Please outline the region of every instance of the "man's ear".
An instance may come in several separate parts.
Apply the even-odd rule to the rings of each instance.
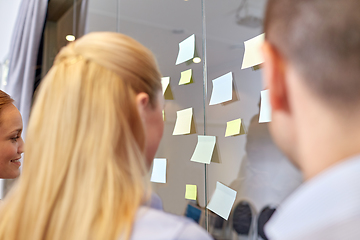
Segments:
[[[282,56],[273,45],[266,41],[265,42],[262,47],[262,51],[264,59],[264,64],[263,62],[264,70],[264,78],[266,87],[270,90],[270,99],[271,105],[273,110],[278,110],[289,111],[289,104],[287,94],[286,69],[286,65]]]
[[[142,119],[144,119],[146,110],[148,108],[149,104],[149,95],[147,93],[141,92],[136,95],[136,104],[140,115]]]

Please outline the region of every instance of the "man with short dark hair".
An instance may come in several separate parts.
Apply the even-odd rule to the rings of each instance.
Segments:
[[[270,91],[270,99],[272,107],[272,121],[269,127],[275,141],[282,150],[303,173],[305,181],[278,209],[264,229],[270,240],[345,240],[360,239],[360,0],[269,0],[265,20],[265,32],[266,40],[263,46],[264,64],[264,79]]]

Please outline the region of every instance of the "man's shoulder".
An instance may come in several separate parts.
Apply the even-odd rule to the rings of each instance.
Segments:
[[[352,224],[360,222],[360,158],[356,157],[337,165],[311,180],[305,183],[290,196],[278,209],[264,229],[270,239],[298,239],[297,237],[302,236],[302,239],[336,239],[338,238],[327,238],[322,234],[329,234],[336,237],[335,233],[342,234],[347,234],[349,231],[360,240],[360,231],[359,224]],[[352,239],[350,238],[339,238],[342,239]],[[310,236],[318,236],[314,238]],[[344,232],[344,229],[349,229]]]
[[[332,240],[340,240],[344,239],[349,240],[360,240],[360,213],[337,221],[334,221],[311,232],[306,233],[306,232],[302,235],[296,236],[290,240],[317,240],[321,239]]]
[[[174,239],[190,240],[194,239],[205,240],[209,240],[212,238],[203,229],[190,219],[183,217],[163,212],[163,211],[143,206],[139,209],[134,225],[133,234],[131,240],[170,240]]]
[[[345,217],[341,219],[329,219],[329,221],[324,221],[315,223],[315,225],[310,227],[303,226],[298,228],[294,228],[291,230],[291,225],[283,225],[283,230],[277,227],[271,226],[272,227],[267,226],[266,233],[269,238],[273,240],[317,240],[321,239],[332,240],[340,240],[344,239],[349,240],[360,240],[360,214],[354,214],[351,216]],[[297,223],[301,226],[301,221]],[[293,217],[296,218],[296,216]]]

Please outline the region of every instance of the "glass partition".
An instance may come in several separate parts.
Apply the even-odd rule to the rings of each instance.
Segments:
[[[266,239],[262,230],[263,225],[279,203],[302,182],[300,173],[293,167],[276,147],[272,141],[267,128],[267,123],[259,123],[260,93],[264,88],[261,75],[263,70],[255,70],[251,68],[241,69],[245,49],[244,42],[262,33],[262,22],[266,0],[241,1],[225,0],[86,0],[87,11],[85,23],[85,33],[96,31],[115,31],[131,36],[154,52],[163,75],[170,78],[169,89],[173,96],[165,100],[164,117],[165,128],[163,138],[155,158],[163,158],[167,159],[166,183],[153,183],[152,188],[162,199],[164,210],[171,213],[191,217],[210,232],[217,239]],[[229,207],[230,215],[221,217],[218,212],[205,210],[217,190],[218,182],[235,191],[236,195]],[[198,142],[198,135],[216,136],[216,143],[212,155],[213,162],[206,164],[191,161]],[[48,39],[55,41],[51,33],[57,32],[57,44],[52,43],[50,49],[60,48],[73,23],[71,8],[57,23],[57,31],[53,23],[48,25]],[[225,75],[231,78],[231,99],[223,103],[209,105],[215,89],[213,81]],[[179,43],[195,34],[195,56],[201,57],[201,62],[195,63],[191,61],[176,65],[179,48]],[[191,134],[173,135],[179,111],[191,108],[193,113]],[[228,122],[241,119],[243,132],[234,136],[225,137]],[[185,199],[186,184],[197,185],[197,200]],[[192,73],[192,81],[188,84],[179,85],[181,73],[190,69]],[[51,60],[44,58],[45,63],[51,65]],[[53,49],[48,58],[54,57]],[[224,199],[222,208],[228,204]]]

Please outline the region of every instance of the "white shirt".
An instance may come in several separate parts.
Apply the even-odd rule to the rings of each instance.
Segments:
[[[210,240],[212,239],[210,235],[196,223],[190,219],[180,216],[173,215],[160,210],[144,206],[139,209],[134,225],[131,240]]]
[[[360,155],[338,164],[325,171],[302,185],[287,199],[281,204],[268,223],[265,227],[265,231],[269,240],[356,240],[360,240]]]

